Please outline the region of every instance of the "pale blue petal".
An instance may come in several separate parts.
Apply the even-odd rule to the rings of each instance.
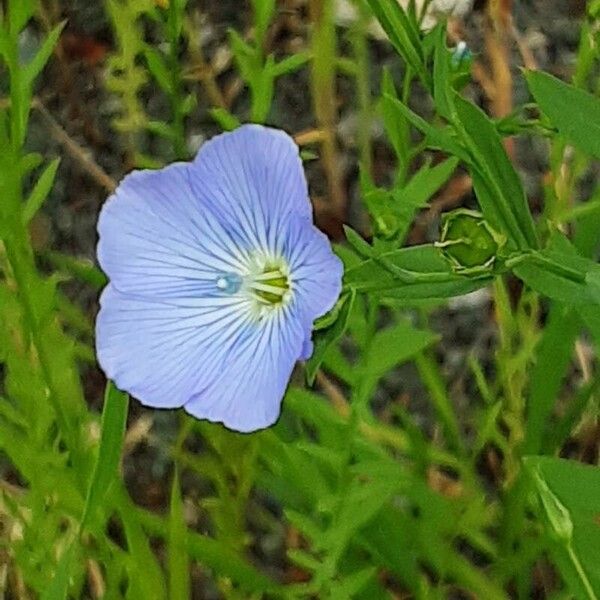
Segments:
[[[220,273],[238,270],[246,251],[239,247],[222,225],[195,196],[189,184],[189,164],[175,164],[159,171],[137,171],[127,176],[110,199],[104,205],[99,218],[98,229],[100,237],[97,251],[99,263],[115,288],[121,291],[154,297],[194,298],[214,290],[214,282]]]
[[[340,259],[332,252],[330,243],[325,235],[310,223],[303,219],[292,219],[288,224],[288,229],[283,237],[284,241],[283,253],[286,257],[290,266],[291,278],[294,293],[293,308],[296,318],[300,318],[310,330],[315,319],[327,313],[335,304],[340,294],[342,286],[343,265]]]
[[[224,133],[213,138],[202,146],[193,164],[191,183],[195,193],[203,205],[208,207],[237,239],[241,246],[274,250],[279,239],[278,232],[282,222],[296,213],[312,220],[312,211],[309,199],[307,185],[297,145],[288,135],[281,131],[257,125],[245,125],[232,132]]]
[[[312,355],[314,350],[314,346],[311,334],[304,340],[302,348],[301,353],[298,359],[303,361],[309,359]]]
[[[232,296],[213,299],[210,304],[206,299],[202,307],[195,304],[183,305],[159,299],[149,299],[119,292],[110,284],[101,295],[101,308],[96,323],[96,343],[98,360],[107,377],[115,381],[117,387],[130,393],[145,405],[168,408],[181,406],[200,390],[208,386],[221,375],[221,368],[231,348],[242,338],[248,312],[246,302]]]
[[[233,347],[223,367],[222,376],[192,398],[184,407],[187,412],[196,417],[223,423],[226,427],[242,432],[248,432],[267,427],[276,422],[280,413],[282,399],[295,363],[301,354],[304,341],[304,333],[298,321],[290,317],[289,311],[282,312],[275,318],[269,318],[258,328],[249,329],[249,335]]]

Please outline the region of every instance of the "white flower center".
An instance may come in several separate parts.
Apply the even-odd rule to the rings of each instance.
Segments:
[[[293,287],[287,262],[281,257],[277,257],[260,253],[255,255],[249,260],[243,273],[230,272],[219,275],[216,280],[216,287],[226,295],[242,294],[251,301],[253,312],[259,316],[284,306],[290,301],[293,291]]]

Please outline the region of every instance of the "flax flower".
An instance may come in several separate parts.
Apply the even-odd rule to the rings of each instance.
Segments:
[[[148,406],[164,408],[183,407],[188,413],[245,432],[267,427],[277,420],[284,392],[296,361],[308,358],[312,352],[311,332],[314,320],[332,308],[341,290],[342,267],[325,236],[314,227],[306,182],[297,146],[285,132],[248,124],[230,133],[221,134],[203,145],[193,163],[177,163],[156,171],[137,171],[127,176],[104,206],[99,217],[98,261],[111,281],[102,293],[96,331],[98,361],[109,379]]]

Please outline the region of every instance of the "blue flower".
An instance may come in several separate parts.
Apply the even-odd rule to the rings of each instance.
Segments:
[[[284,392],[296,360],[306,360],[312,353],[311,332],[314,320],[332,308],[341,290],[342,266],[325,236],[314,227],[306,182],[297,146],[286,133],[256,125],[246,125],[230,133],[221,134],[203,145],[193,163],[177,163],[156,171],[137,171],[127,176],[104,206],[99,217],[98,260],[111,281],[102,294],[96,328],[98,361],[109,379],[148,406],[164,408],[183,407],[190,414],[244,432],[265,428],[277,421]]]

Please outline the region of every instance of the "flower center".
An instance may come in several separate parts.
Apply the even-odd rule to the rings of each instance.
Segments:
[[[291,298],[292,288],[287,265],[283,260],[271,257],[256,256],[249,264],[246,273],[242,274],[231,272],[222,273],[216,279],[215,283],[218,290],[227,295],[236,295],[241,292],[253,301],[257,314],[263,314],[264,310],[276,308],[285,304]]]
[[[265,265],[261,273],[251,276],[248,282],[248,288],[252,291],[254,295],[261,303],[273,306],[283,303],[289,294],[290,287],[288,277],[281,266],[271,265]]]

